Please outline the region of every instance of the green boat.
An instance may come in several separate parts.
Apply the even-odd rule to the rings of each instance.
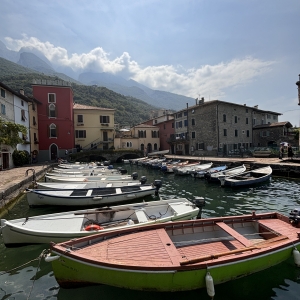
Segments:
[[[51,243],[51,251],[45,261],[51,261],[55,277],[60,286],[65,288],[99,284],[104,284],[128,289],[152,291],[184,291],[207,287],[209,295],[214,296],[214,285],[239,278],[265,269],[276,265],[294,255],[295,263],[299,266],[300,231],[297,224],[291,224],[289,217],[273,212],[269,213],[192,220],[150,225],[138,228],[102,233],[57,244]]]

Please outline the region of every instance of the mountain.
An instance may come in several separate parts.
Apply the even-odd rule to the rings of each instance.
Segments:
[[[88,86],[74,81],[68,80],[69,78],[63,74],[59,77],[57,75],[53,76],[47,75],[19,65],[3,58],[0,58],[0,81],[7,85],[13,90],[18,91],[23,88],[26,96],[32,96],[32,83],[34,79],[47,80],[62,80],[65,76],[67,81],[71,82],[74,98],[74,102],[91,106],[115,109],[115,123],[124,126],[133,126],[142,123],[150,118],[150,112],[159,109],[156,107],[148,104],[141,100],[135,98],[122,95],[115,92],[104,87],[92,86]]]
[[[127,80],[121,77],[112,74],[104,73],[99,73],[87,72],[79,75],[78,80],[83,83],[87,85],[92,85],[103,86],[116,92],[126,96],[129,96],[140,99],[144,101],[149,104],[162,108],[170,110],[180,110],[186,107],[187,102],[190,106],[195,104],[194,98],[184,96],[168,92],[157,90],[153,90],[131,79]]]
[[[129,80],[122,78],[123,77],[107,73],[98,73],[86,72],[79,75],[78,80],[73,79],[78,76],[69,67],[57,66],[53,66],[41,52],[35,49],[27,48],[22,48],[18,52],[7,49],[4,43],[0,41],[0,56],[6,59],[16,63],[24,67],[29,68],[40,73],[51,76],[55,76],[66,81],[72,82],[80,84],[81,83],[88,85],[96,85],[101,87],[105,87],[119,94],[141,100],[152,106],[173,111],[184,109],[187,104],[191,105],[195,104],[193,98],[164,91],[154,90],[131,79]],[[61,72],[57,72],[58,69]]]

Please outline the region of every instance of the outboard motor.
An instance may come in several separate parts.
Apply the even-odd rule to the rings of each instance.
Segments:
[[[126,174],[127,172],[127,170],[123,168],[120,168],[119,171],[121,174]]]
[[[158,194],[158,192],[162,185],[162,181],[160,180],[155,180],[153,184],[153,186],[157,187],[156,188],[155,193],[156,197]]]
[[[147,180],[146,176],[142,176],[140,179],[141,184],[145,184],[147,181]]]
[[[290,215],[289,220],[291,224],[297,226],[300,220],[300,207],[299,207],[297,208],[296,208],[289,213]]]
[[[138,178],[138,174],[139,173],[135,172],[133,174],[132,172],[131,178],[132,176],[133,180],[136,180]]]
[[[202,209],[205,205],[205,199],[202,197],[195,197],[195,199],[191,201],[193,202],[195,206],[199,208],[199,212],[197,216],[197,219],[201,219]]]

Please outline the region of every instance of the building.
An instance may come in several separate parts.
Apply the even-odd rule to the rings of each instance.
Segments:
[[[155,126],[159,128],[160,146],[160,150],[170,150],[170,145],[167,141],[175,134],[174,123],[174,118],[173,114],[169,113],[169,111],[165,110],[160,110],[153,118],[145,122],[143,122],[143,124]]]
[[[39,101],[38,106],[39,150],[39,161],[53,161],[59,158],[65,157],[66,150],[74,149],[74,132],[73,109],[73,92],[70,83],[60,80],[35,80],[32,85],[33,93],[33,97]]]
[[[120,129],[118,133],[116,133],[115,138],[115,149],[134,149],[144,151],[145,156],[149,153],[160,150],[160,138],[159,127],[150,125],[142,124],[138,124],[140,125],[135,126],[130,129]]]
[[[203,97],[195,105],[174,113],[175,133],[168,141],[171,147],[173,154],[194,155],[200,156],[203,155],[226,155],[232,151],[239,151],[242,149],[247,149],[254,146],[253,141],[253,127],[256,125],[270,124],[273,122],[278,122],[279,113],[269,111],[259,110],[258,106],[252,107],[216,100],[205,102]]]
[[[73,105],[74,118],[75,140],[75,146],[79,151],[80,149],[87,150],[93,150],[97,149],[102,150],[106,150],[111,149],[114,145],[114,117],[115,109],[110,109],[90,106],[78,104]]]
[[[298,140],[295,139],[295,135],[296,133],[291,123],[289,122],[273,122],[275,123],[261,125],[257,125],[253,127],[253,142],[254,146],[259,147],[279,147],[281,142],[285,142],[290,144],[294,147],[298,147]]]

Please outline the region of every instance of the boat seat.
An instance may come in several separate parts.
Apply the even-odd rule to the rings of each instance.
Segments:
[[[170,204],[169,205],[175,213],[179,214],[186,213],[187,209],[186,211],[185,207],[182,206],[182,202],[178,203]],[[181,205],[178,205],[179,204]]]
[[[148,222],[148,218],[144,211],[145,210],[136,210],[135,213],[137,218],[139,222],[139,223],[143,223]]]
[[[246,238],[240,234],[235,230],[226,224],[227,223],[221,222],[216,222],[215,225],[216,225],[225,231],[231,236],[237,240],[245,246],[247,247],[252,245],[251,241],[250,241]]]
[[[112,187],[112,183],[109,183],[105,186],[108,187]]]

